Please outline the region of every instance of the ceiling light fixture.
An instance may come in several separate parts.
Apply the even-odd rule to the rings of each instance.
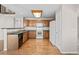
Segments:
[[[44,11],[37,9],[33,9],[32,12],[33,15],[38,18],[42,16],[42,12]]]

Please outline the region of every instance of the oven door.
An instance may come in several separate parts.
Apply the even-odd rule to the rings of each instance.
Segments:
[[[43,39],[43,30],[36,30],[36,38],[39,39]]]

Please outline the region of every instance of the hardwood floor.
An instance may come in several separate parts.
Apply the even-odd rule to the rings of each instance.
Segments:
[[[0,53],[2,55],[60,55],[61,54],[59,50],[55,47],[52,45],[51,44],[48,39],[42,39],[44,40],[40,39],[42,40],[38,39],[30,39],[26,42],[25,42],[21,48],[13,51],[14,50],[10,51],[5,51]]]

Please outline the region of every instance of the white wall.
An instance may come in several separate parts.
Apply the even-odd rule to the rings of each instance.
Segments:
[[[8,14],[0,14],[0,28],[14,28],[14,16],[16,15]]]
[[[77,27],[78,31],[78,42],[77,40],[78,47],[77,45],[78,48],[77,49],[79,53],[79,15],[77,18],[77,22],[78,24],[77,25],[78,29]]]
[[[77,27],[78,37],[77,46],[78,54],[79,52],[79,5],[76,5],[77,9],[76,7],[77,17]]]
[[[31,11],[33,10],[31,9],[39,9],[43,10],[42,18],[43,16],[43,18],[47,17],[45,18],[49,17],[47,18],[52,17],[54,17],[54,11],[59,8],[60,5],[58,4],[46,4],[48,5],[40,4],[2,4],[5,6],[9,9],[15,12],[16,13],[16,17],[27,17],[31,18],[29,17],[33,18],[34,17]]]
[[[4,40],[4,50],[7,50],[7,29],[1,29],[4,28],[14,28],[14,19],[15,15],[11,14],[0,14],[0,40]]]
[[[15,18],[15,28],[23,28],[23,18]]]
[[[70,5],[63,5],[60,7],[61,8],[57,10],[56,15],[56,34],[55,32],[56,37],[56,41],[55,45],[60,49],[61,53],[77,53],[77,14],[75,9],[74,6]]]
[[[4,33],[3,29],[1,29],[2,28],[13,28],[14,26],[14,15],[6,14],[0,14],[0,35],[0,40],[3,40]]]
[[[62,20],[61,22],[62,18],[62,5],[56,12],[56,45],[60,50],[61,52],[62,48],[62,42],[61,44],[62,40],[62,32],[61,34],[62,30],[62,22],[61,24]]]
[[[64,52],[68,52],[71,53],[69,52],[73,53],[77,52],[77,14],[75,8],[71,5],[63,5],[62,10],[62,41],[63,39],[62,43],[63,47],[62,45],[63,49]]]

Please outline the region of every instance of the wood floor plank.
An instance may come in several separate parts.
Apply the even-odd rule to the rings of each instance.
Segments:
[[[29,40],[25,42],[21,48],[13,51],[14,50],[10,51],[4,51],[0,53],[2,55],[60,55],[61,54],[59,50],[57,49],[59,48],[57,48],[52,45],[51,44],[48,39],[29,39]]]

